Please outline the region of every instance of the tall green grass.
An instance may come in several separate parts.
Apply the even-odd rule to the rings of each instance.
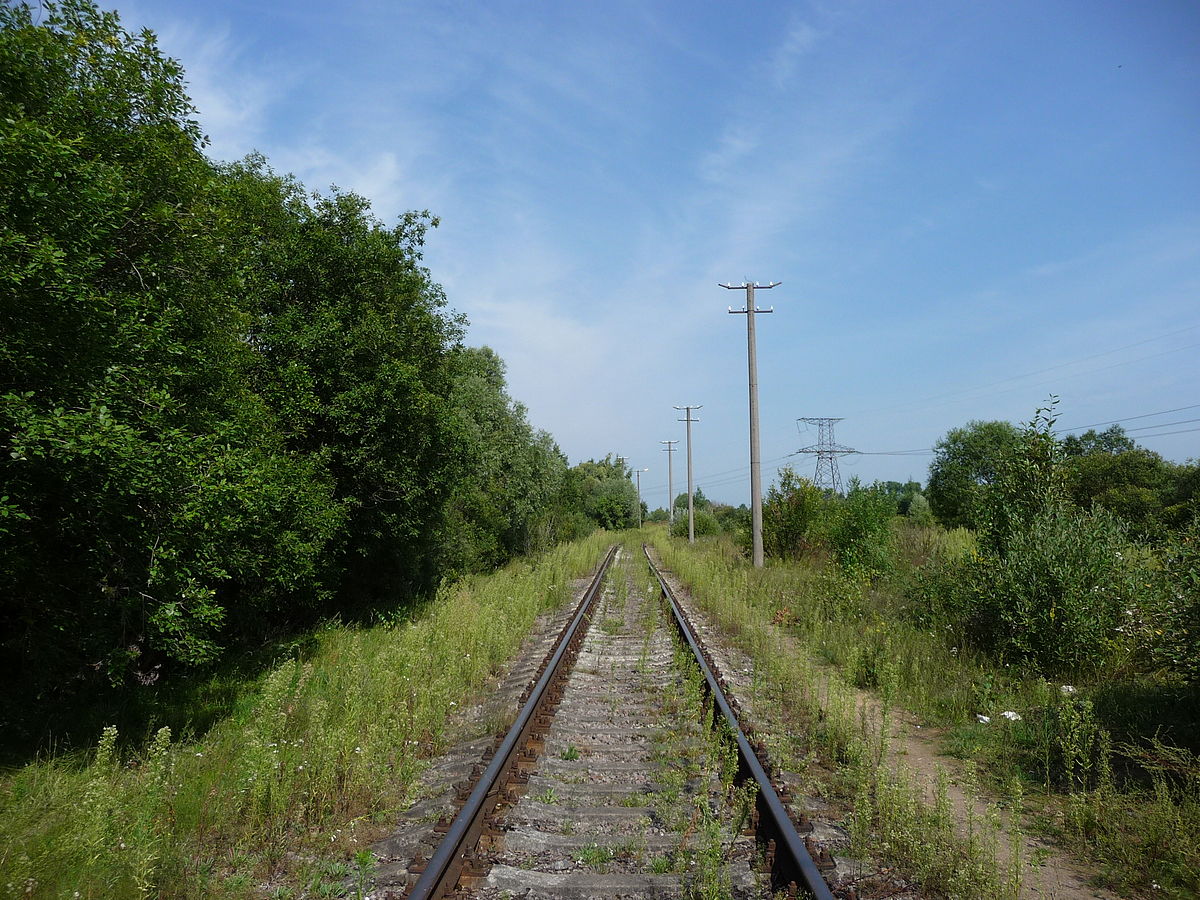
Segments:
[[[1017,783],[1029,806],[1041,811],[1032,824],[1073,848],[1116,888],[1179,898],[1200,896],[1200,763],[1196,753],[1155,736],[1155,723],[1166,724],[1165,711],[1136,692],[1144,682],[1103,674],[1072,685],[1051,681],[960,644],[954,632],[922,619],[920,601],[905,592],[903,579],[869,581],[828,566],[773,562],[763,569],[752,569],[729,542],[703,541],[694,547],[652,536],[665,562],[690,586],[698,603],[757,661],[760,680],[778,690],[778,699],[803,715],[823,707],[813,726],[823,748],[843,761],[876,804],[900,790],[882,776],[865,776],[858,767],[870,761],[870,736],[843,693],[859,687],[877,691],[882,699],[944,729],[944,751],[978,765],[979,779],[993,796],[1010,798]],[[969,532],[898,534],[912,558],[939,560],[973,551]],[[906,839],[908,825],[892,829],[877,816],[880,810],[899,808],[874,805],[873,833],[891,833],[882,843],[920,870],[932,864],[924,848],[949,846],[933,835],[915,843]],[[937,812],[912,806],[902,819],[914,819],[918,834],[942,820]],[[933,876],[949,890],[953,883],[990,884],[982,875],[944,872]],[[988,890],[1011,890],[1016,876],[1008,869]],[[1127,727],[1114,738],[1109,733],[1122,718]],[[800,651],[787,659],[784,638]],[[813,662],[833,667],[818,676]],[[991,853],[986,840],[972,852]],[[1007,710],[1021,716],[1013,722],[1001,716]],[[1180,709],[1186,711],[1190,700],[1181,692]]]
[[[571,581],[595,566],[610,538],[600,534],[549,552],[533,562],[519,561],[495,574],[446,586],[417,619],[366,629],[332,627],[321,633],[314,653],[280,662],[238,703],[238,712],[193,743],[173,741],[169,728],[160,729],[148,745],[126,756],[119,755],[116,728],[107,729],[93,753],[48,758],[4,774],[0,782],[0,891],[15,897],[244,897],[264,883],[294,879],[324,858],[345,858],[362,848],[362,825],[387,820],[404,806],[425,761],[445,747],[447,719],[516,651],[537,615],[569,600]]]
[[[998,854],[999,831],[994,807],[963,834],[944,799],[931,809],[922,802],[922,789],[910,772],[885,764],[891,732],[891,707],[898,679],[894,665],[880,661],[884,701],[882,719],[870,716],[857,701],[851,681],[813,666],[813,649],[832,657],[854,645],[854,632],[861,631],[863,584],[837,571],[778,566],[758,570],[748,567],[729,543],[703,542],[693,548],[653,533],[650,538],[666,564],[689,586],[694,601],[756,664],[750,699],[758,716],[767,718],[773,735],[768,745],[784,766],[805,773],[810,754],[818,754],[839,770],[842,793],[853,799],[852,836],[857,853],[878,855],[901,864],[928,889],[977,900],[1015,895],[1020,886],[1021,868],[1005,869]],[[814,643],[794,640],[785,623],[803,623],[803,631]],[[848,617],[845,631],[833,624]]]

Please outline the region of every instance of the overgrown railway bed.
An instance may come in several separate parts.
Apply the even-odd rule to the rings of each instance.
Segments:
[[[496,738],[457,790],[456,811],[433,828],[442,839],[427,859],[420,854],[406,863],[407,887],[377,893],[382,898],[424,898],[457,895],[480,897],[770,897],[776,895],[833,897],[821,873],[835,866],[828,850],[811,840],[812,825],[776,791],[766,750],[738,726],[737,701],[726,697],[725,683],[654,562],[612,547],[582,598],[520,700],[520,710],[509,734]]]

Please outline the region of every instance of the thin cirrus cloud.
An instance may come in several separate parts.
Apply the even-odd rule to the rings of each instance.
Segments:
[[[1182,38],[1135,9],[1093,7],[1076,14],[1029,0],[993,7],[934,1],[919,14],[887,4],[764,3],[741,9],[619,0],[605,6],[448,2],[415,5],[360,2],[344,8],[141,0],[132,21],[155,28],[184,66],[216,158],[238,158],[254,148],[316,190],[336,184],[367,196],[384,222],[409,208],[428,208],[443,219],[425,246],[427,264],[471,324],[468,341],[493,346],[508,363],[511,390],[575,460],[616,450],[654,466],[660,439],[675,437],[673,403],[704,402],[701,472],[737,469],[745,454],[745,319],[724,313],[744,298],[718,288],[717,281],[782,280],[784,285],[759,299],[778,310],[759,329],[764,453],[794,450],[796,416],[850,414],[837,437],[865,449],[927,446],[965,418],[1026,417],[1057,375],[1082,421],[1171,406],[1198,372],[1185,351],[1095,372],[1069,368],[940,406],[914,402],[1111,347],[1192,321],[1200,276],[1197,166],[1176,149],[1198,134],[1178,112],[1194,102]],[[861,463],[864,477],[907,477],[913,464],[881,458]],[[1187,456],[1186,435],[1153,446],[1177,457]],[[732,482],[723,496],[738,501],[744,486]]]

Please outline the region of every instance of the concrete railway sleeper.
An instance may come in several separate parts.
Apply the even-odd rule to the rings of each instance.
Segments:
[[[434,828],[445,836],[428,860],[411,861],[409,899],[456,894],[481,898],[717,897],[832,896],[820,871],[833,863],[801,835],[812,827],[803,819],[794,824],[768,775],[770,764],[763,749],[742,731],[721,677],[647,553],[648,568],[616,546],[605,557],[576,610],[521,699],[521,708],[511,732],[495,741],[457,794],[461,808]]]

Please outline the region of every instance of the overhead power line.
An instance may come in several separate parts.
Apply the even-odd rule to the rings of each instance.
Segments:
[[[1152,425],[1148,425],[1130,429],[1124,429],[1125,433],[1139,432],[1159,428],[1169,427],[1177,425],[1188,424],[1194,423],[1200,421],[1200,418],[1193,418],[1191,419],[1172,421],[1174,422],[1159,423]]]
[[[1148,438],[1191,433],[1200,432],[1200,428],[1195,428],[1191,429],[1185,429],[1176,431],[1145,435],[1140,436],[1144,439]]]
[[[1200,327],[1200,323],[1108,350],[1071,360],[1051,366],[979,385],[929,396],[921,399],[858,411],[854,415],[863,415],[882,411],[918,409],[931,404],[935,405],[942,401],[951,402],[956,399],[966,399],[979,391],[989,391],[997,386],[1051,372],[1103,357],[1196,330]],[[1200,346],[1194,343],[1096,368],[1070,374],[1064,377],[1073,377],[1103,371],[1168,354]],[[1002,392],[1024,389],[1035,385],[1020,385]]]
[[[1176,412],[1200,408],[1200,404],[1189,405],[1156,412],[1120,418],[1120,419],[1096,423],[1059,429],[1056,433],[1068,432],[1108,425],[1119,424],[1127,421],[1131,421],[1160,415],[1164,415]]]

